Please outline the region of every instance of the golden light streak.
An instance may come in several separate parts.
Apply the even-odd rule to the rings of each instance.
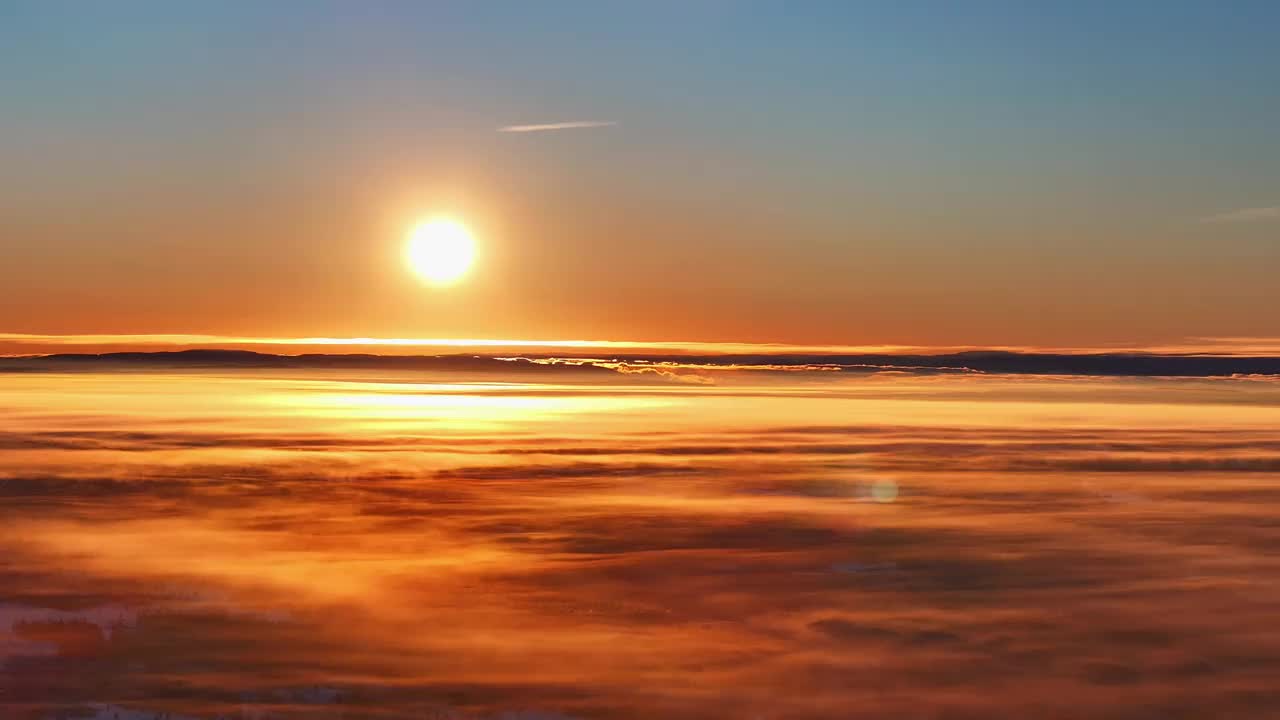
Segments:
[[[443,338],[368,337],[270,337],[202,334],[60,334],[0,333],[0,354],[28,354],[58,351],[65,347],[162,350],[197,347],[240,348],[264,347],[377,348],[387,351],[395,348],[494,349],[596,349],[623,352],[668,352],[676,354],[942,354],[975,350],[1058,353],[1115,353],[1134,352],[1239,356],[1280,355],[1280,338],[1188,338],[1185,342],[1159,345],[1123,345],[1076,347],[1050,346],[931,346],[909,345],[843,345],[730,342],[593,340],[585,339]],[[58,350],[42,350],[40,345]]]

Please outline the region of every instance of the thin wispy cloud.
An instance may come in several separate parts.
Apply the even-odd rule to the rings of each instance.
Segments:
[[[1201,218],[1203,223],[1232,223],[1253,222],[1273,220],[1280,220],[1280,206],[1247,208],[1216,214]]]
[[[549,131],[611,127],[619,124],[613,121],[576,120],[572,121],[539,124],[509,125],[498,128],[498,132],[515,133],[540,132]]]

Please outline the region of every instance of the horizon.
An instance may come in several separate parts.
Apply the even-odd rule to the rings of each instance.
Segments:
[[[796,355],[940,355],[973,352],[1003,352],[1033,354],[1113,354],[1194,355],[1228,357],[1264,357],[1280,355],[1280,337],[1210,337],[1182,338],[1182,342],[1148,345],[1129,343],[1075,347],[1053,346],[981,345],[932,346],[898,345],[806,345],[802,344],[677,341],[642,341],[559,339],[308,337],[249,337],[167,334],[121,334],[55,335],[0,332],[0,357],[56,354],[62,352],[159,352],[192,349],[253,350],[283,355],[332,351],[337,348],[391,355],[411,355],[426,349],[445,349],[458,352],[545,351],[539,354],[559,353],[574,357],[594,350],[629,355],[721,355],[725,354]]]

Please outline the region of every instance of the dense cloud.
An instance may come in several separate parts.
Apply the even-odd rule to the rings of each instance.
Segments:
[[[23,377],[1,397],[15,420],[0,435],[0,714],[11,717],[360,718],[970,718],[1054,716],[1066,696],[1080,718],[1260,717],[1280,702],[1271,679],[1280,667],[1280,638],[1267,630],[1280,606],[1276,404],[1255,390],[1243,403],[1236,380],[1000,382],[966,375],[922,378],[907,386],[795,385],[733,389],[500,385],[422,387],[249,375],[211,378],[106,373],[74,383]]]

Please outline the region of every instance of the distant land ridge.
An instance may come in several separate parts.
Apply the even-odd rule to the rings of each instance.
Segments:
[[[943,354],[732,354],[696,355],[626,354],[599,355],[543,354],[506,355],[454,354],[432,355],[318,354],[282,355],[230,349],[191,349],[153,352],[69,353],[0,358],[0,372],[24,372],[145,368],[171,369],[280,368],[422,370],[493,373],[586,374],[604,377],[625,372],[675,370],[693,368],[709,371],[819,370],[856,374],[890,371],[928,374],[961,372],[999,374],[1158,377],[1219,377],[1249,375],[1280,375],[1280,357],[1265,357],[1132,353],[1027,353],[1007,351],[971,351]]]

